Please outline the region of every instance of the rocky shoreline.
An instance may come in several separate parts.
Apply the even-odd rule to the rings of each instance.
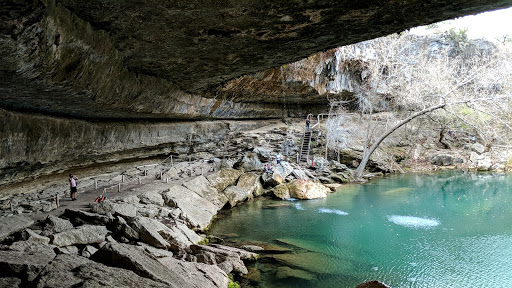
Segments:
[[[265,195],[280,199],[309,199],[325,197],[344,183],[353,181],[351,168],[337,161],[315,156],[306,168],[288,161],[282,161],[278,164],[274,162],[275,150],[290,158],[296,151],[297,138],[277,127],[270,133],[248,133],[232,140],[237,157],[232,158],[160,163],[154,167],[147,180],[142,184],[136,180],[148,173],[143,166],[81,179],[78,201],[69,201],[66,197],[67,185],[51,185],[36,193],[9,195],[0,199],[0,210],[4,217],[0,217],[0,268],[0,287],[134,287],[142,285],[149,287],[227,287],[231,281],[249,273],[245,263],[258,259],[258,253],[273,253],[264,245],[251,245],[238,248],[220,245],[218,239],[206,235],[209,226],[219,213],[253,198]],[[500,165],[480,165],[489,153],[476,144],[468,148],[469,158],[461,154],[431,153],[421,162],[431,171],[440,167],[488,170],[503,170],[509,165],[500,159]],[[104,186],[127,181],[122,193],[109,193],[107,199],[100,203],[94,202],[98,190],[92,189],[99,179]],[[307,277],[291,268],[278,271],[284,277]],[[263,171],[264,163],[273,163],[271,173]],[[62,207],[56,207],[55,195],[61,195]],[[413,160],[419,154],[417,146],[411,153]],[[366,180],[380,174],[365,174]]]

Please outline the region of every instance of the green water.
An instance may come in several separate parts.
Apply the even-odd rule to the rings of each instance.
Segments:
[[[288,249],[287,253],[273,254],[264,252],[262,259],[251,266],[258,269],[260,275],[258,283],[252,282],[251,286],[260,287],[353,287],[364,281],[376,279],[394,287],[512,287],[512,175],[457,173],[459,172],[434,175],[405,175],[377,180],[369,184],[346,186],[326,199],[299,201],[256,200],[234,209],[230,215],[213,226],[212,234],[242,243],[261,241]],[[283,266],[307,272],[298,278],[279,276]]]

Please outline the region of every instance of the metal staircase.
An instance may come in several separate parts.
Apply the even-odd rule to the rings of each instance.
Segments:
[[[302,141],[301,149],[300,154],[299,163],[303,161],[307,163],[308,162],[311,143],[312,134],[311,130],[309,131],[306,130],[304,133]]]

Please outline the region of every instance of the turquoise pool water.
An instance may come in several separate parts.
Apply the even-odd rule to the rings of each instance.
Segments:
[[[393,287],[512,287],[512,175],[452,172],[434,175],[404,175],[381,179],[364,185],[349,185],[330,195],[326,199],[297,201],[255,200],[232,210],[231,215],[217,222],[212,228],[212,234],[242,243],[266,242],[287,249],[286,253],[264,254],[260,261],[251,266],[258,270],[260,282],[250,284],[257,287],[353,287],[364,281],[377,279]],[[295,277],[283,272],[284,266],[294,269]]]

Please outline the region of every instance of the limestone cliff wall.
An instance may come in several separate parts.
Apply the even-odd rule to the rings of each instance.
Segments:
[[[268,121],[184,121],[168,123],[147,122],[133,123],[127,122],[105,123],[49,117],[40,115],[16,113],[0,110],[0,138],[2,142],[0,146],[0,185],[9,182],[69,168],[90,165],[95,163],[112,162],[130,159],[143,158],[173,153],[184,158],[185,155],[205,152],[212,156],[219,155],[223,148],[221,144],[230,132],[254,129],[269,123]]]

